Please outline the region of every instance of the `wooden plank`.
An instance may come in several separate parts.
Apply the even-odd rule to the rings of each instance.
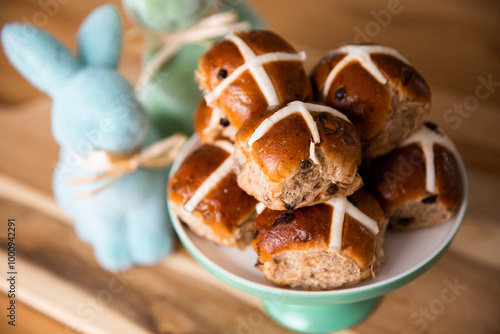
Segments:
[[[120,332],[132,332],[140,334],[151,333],[117,312],[112,308],[100,306],[113,298],[125,286],[121,281],[117,284],[114,280],[110,280],[108,286],[98,291],[95,297],[85,292],[66,280],[62,279],[48,271],[27,261],[21,255],[16,258],[17,277],[16,288],[17,297],[34,308],[45,312],[55,319],[61,322],[69,332],[101,333]],[[0,283],[0,290],[6,294],[9,289],[9,283],[6,279],[6,275],[2,273]],[[3,248],[0,252],[0,258],[3,264],[7,262],[7,252]],[[17,318],[18,323],[24,323],[28,319]],[[57,262],[57,257],[53,257],[52,261]]]
[[[0,131],[0,155],[0,171],[34,186],[39,189],[49,193],[51,192],[52,176],[53,171],[57,162],[59,149],[51,134],[50,115],[51,102],[49,98],[42,96],[33,100],[19,105],[7,107],[6,106],[0,107],[0,123],[2,126],[2,131]]]
[[[365,322],[355,328],[360,333],[398,333],[402,334],[415,333],[482,333],[487,334],[500,332],[500,306],[498,302],[500,295],[500,269],[481,264],[457,254],[453,251],[448,251],[438,263],[422,276],[413,282],[389,294],[383,298],[375,314]]]
[[[8,325],[2,313],[2,321],[0,321],[0,332],[6,334],[33,333],[53,333],[78,334],[57,321],[43,314],[22,302],[18,300],[16,302],[16,312],[17,318],[15,327]],[[0,292],[0,305],[2,306],[10,304],[10,299],[4,294]]]
[[[450,248],[453,252],[472,261],[486,265],[500,270],[500,257],[496,255],[500,253],[500,224],[496,221],[482,218],[481,216],[473,213],[467,213],[463,222]]]
[[[28,186],[24,183],[0,174],[0,197],[8,199],[12,201],[26,206],[37,211],[45,213],[54,218],[72,224],[72,222],[65,215],[60,207],[56,203],[53,197],[49,194],[36,188]]]

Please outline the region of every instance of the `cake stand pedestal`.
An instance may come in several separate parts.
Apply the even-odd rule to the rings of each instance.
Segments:
[[[331,332],[348,328],[353,326],[360,322],[370,314],[378,303],[379,297],[351,303],[322,306],[309,306],[280,303],[276,303],[266,299],[262,300],[264,308],[271,318],[284,327],[291,329],[297,332],[310,333],[318,333]]]

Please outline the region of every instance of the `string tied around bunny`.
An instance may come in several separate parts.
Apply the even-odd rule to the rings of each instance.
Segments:
[[[118,154],[106,151],[91,151],[86,158],[74,154],[80,166],[90,171],[99,172],[100,174],[88,177],[69,179],[67,180],[68,184],[87,184],[96,182],[102,180],[108,180],[105,184],[95,190],[73,196],[73,199],[78,199],[90,197],[113,185],[123,177],[128,174],[134,172],[140,168],[159,169],[167,167],[175,158],[188,138],[182,134],[174,134],[147,147],[129,154]]]
[[[155,42],[150,45],[152,48],[161,46],[159,50],[155,55],[144,67],[139,77],[136,87],[137,92],[144,87],[163,65],[166,62],[183,46],[187,44],[204,42],[214,38],[222,37],[233,31],[239,31],[251,28],[248,21],[237,22],[238,16],[236,12],[232,11],[225,12],[213,14],[200,20],[199,22],[188,28],[177,32],[157,32],[145,31],[148,35],[156,38]],[[128,32],[128,36],[132,38],[140,32],[145,30],[135,27]]]

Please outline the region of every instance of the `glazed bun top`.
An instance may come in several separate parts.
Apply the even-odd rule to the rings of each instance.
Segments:
[[[208,105],[218,104],[227,116],[230,123],[238,128],[252,113],[265,109],[271,105],[277,105],[296,100],[309,100],[312,96],[311,86],[303,65],[305,53],[299,53],[287,42],[275,33],[264,30],[253,30],[244,32],[231,33],[221,41],[214,44],[199,60],[197,78],[201,88],[206,91],[205,99]]]
[[[295,101],[285,106],[274,106],[253,115],[242,127],[236,135],[235,145],[241,147],[251,159],[260,166],[269,181],[278,183],[282,182],[291,175],[304,170],[304,163],[308,167],[315,164],[335,167],[327,170],[333,174],[338,173],[338,180],[353,180],[357,175],[357,169],[361,162],[361,146],[357,130],[343,114],[332,108],[320,104]]]
[[[373,139],[382,132],[387,131],[386,137],[397,136],[397,138],[378,138],[379,143],[368,152],[367,156],[378,156],[386,153],[392,149],[412,132],[419,128],[429,113],[431,96],[430,90],[426,82],[407,60],[394,49],[378,45],[347,45],[330,52],[319,63],[313,71],[311,78],[316,99],[345,113],[348,117],[359,130],[362,141],[368,141]],[[394,122],[398,125],[394,129],[386,122]],[[402,126],[408,128],[408,131],[397,130]],[[413,115],[404,112],[407,108]]]
[[[303,251],[311,249],[327,249],[338,251],[354,260],[360,268],[365,268],[373,262],[374,257],[376,236],[385,224],[385,218],[383,210],[373,196],[362,189],[347,198],[334,198],[325,203],[313,206],[300,208],[293,211],[276,211],[265,208],[257,217],[255,229],[254,248],[258,254],[260,262],[269,261],[273,255],[286,251]]]
[[[221,237],[229,237],[233,231],[235,225],[255,210],[256,200],[247,194],[237,186],[236,177],[231,167],[232,163],[231,155],[233,148],[231,142],[219,140],[212,144],[203,145],[186,157],[169,181],[168,191],[169,199],[177,205],[181,206],[187,212],[200,216],[212,229],[215,234]]]
[[[437,201],[443,203],[447,210],[452,211],[456,209],[462,196],[463,188],[459,167],[457,160],[458,152],[450,138],[446,136],[442,130],[432,123],[426,121],[425,125],[408,137],[397,149],[375,161],[372,171],[373,178],[370,183],[385,211],[390,214],[396,207],[408,201],[415,200],[421,200],[430,203]]]

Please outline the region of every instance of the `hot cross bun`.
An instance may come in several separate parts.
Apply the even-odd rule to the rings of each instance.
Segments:
[[[345,285],[351,285],[378,275],[381,264],[385,259],[384,235],[387,223],[384,213],[377,201],[367,191],[361,190],[349,197],[335,197],[324,203],[291,211],[274,211],[266,208],[256,218],[253,246],[258,255],[258,261],[256,267],[262,271],[268,279],[276,284],[315,290],[336,288]]]
[[[363,146],[363,155],[367,157],[377,157],[387,153],[393,149],[412,133],[422,126],[430,111],[431,92],[426,82],[407,60],[394,49],[378,45],[346,45],[330,52],[322,59],[312,72],[311,78],[316,99],[346,114],[347,116],[359,130]]]
[[[323,202],[334,196],[346,196],[352,194],[363,184],[357,170],[361,162],[361,145],[356,129],[342,113],[324,105],[295,101],[283,106],[275,106],[254,114],[241,128],[236,134],[234,162],[238,185],[248,193],[273,210],[290,210]]]
[[[180,219],[189,226],[192,231],[200,236],[208,239],[219,245],[243,247],[250,243],[254,224],[256,200],[248,195],[237,186],[235,174],[232,170],[232,157],[233,145],[227,141],[217,141],[213,144],[206,144],[197,149],[186,158],[170,179],[168,189],[168,194],[173,210]]]
[[[457,157],[458,153],[452,141],[433,123],[426,122],[424,126],[410,136],[396,149],[387,155],[376,160],[371,173],[370,186],[384,209],[390,217],[390,225],[398,229],[411,229],[436,225],[448,221],[456,210],[461,200],[463,189]]]
[[[218,105],[231,125],[239,128],[251,114],[265,109],[269,106],[282,104],[295,100],[309,100],[312,96],[311,85],[303,66],[306,53],[299,53],[287,42],[275,33],[264,30],[252,30],[244,32],[231,33],[221,41],[216,43],[200,58],[196,77],[202,89],[206,91],[205,98],[208,106]]]

